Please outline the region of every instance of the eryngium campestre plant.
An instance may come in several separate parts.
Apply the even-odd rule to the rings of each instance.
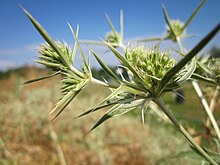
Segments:
[[[175,61],[174,60],[170,58],[170,51],[162,51],[154,47],[147,49],[142,46],[138,46],[140,47],[128,48],[125,54],[125,57],[134,68],[141,78],[145,83],[145,87],[151,91],[151,93],[155,93],[155,92],[158,87],[162,77],[166,74],[167,71],[175,65]],[[139,79],[134,75],[130,72],[129,71],[131,80],[138,84],[141,83]]]

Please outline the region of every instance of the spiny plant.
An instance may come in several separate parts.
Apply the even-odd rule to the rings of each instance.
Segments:
[[[83,52],[78,39],[78,25],[75,33],[72,27],[68,24],[75,40],[74,48],[70,49],[66,43],[56,42],[52,39],[42,26],[31,16],[29,12],[22,8],[25,13],[47,43],[42,45],[39,51],[40,56],[37,62],[51,69],[55,72],[51,75],[26,82],[27,83],[33,82],[54,76],[58,74],[62,75],[61,85],[61,89],[63,96],[50,113],[55,113],[53,119],[55,119],[77,95],[84,87],[91,83],[95,83],[109,88],[112,92],[101,102],[93,108],[78,116],[81,117],[99,110],[103,108],[109,107],[109,109],[96,123],[89,132],[93,130],[107,120],[115,116],[119,116],[134,110],[140,107],[142,112],[142,119],[144,123],[144,114],[150,102],[156,103],[161,110],[170,120],[188,141],[193,150],[207,162],[216,165],[220,163],[219,157],[219,153],[207,150],[198,145],[191,136],[178,121],[170,110],[165,105],[161,96],[167,92],[173,91],[189,80],[206,80],[213,84],[220,85],[215,76],[210,76],[208,80],[204,75],[195,74],[198,63],[196,56],[218,32],[220,28],[220,23],[215,27],[192,49],[188,52],[182,47],[181,40],[185,35],[185,31],[192,19],[205,2],[204,0],[196,9],[185,24],[180,23],[180,21],[171,21],[164,6],[163,7],[164,14],[168,27],[166,36],[158,39],[160,43],[167,38],[179,44],[180,48],[180,54],[184,56],[178,62],[170,57],[171,52],[166,50],[161,50],[157,47],[145,48],[142,44],[135,46],[125,46],[123,43],[123,18],[122,11],[120,20],[121,30],[120,34],[116,31],[108,16],[107,17],[108,22],[112,31],[106,37],[102,42],[83,41],[89,43],[96,43],[105,45],[112,53],[126,70],[130,78],[126,79],[121,75],[121,77],[117,76],[100,57],[94,50],[89,50],[112,81],[107,82],[106,80],[101,81],[94,78],[91,71],[89,62],[86,58]],[[74,67],[74,60],[77,46],[81,55],[83,62],[81,71]],[[212,114],[208,114],[208,116],[214,124],[217,130],[216,122]],[[121,47],[123,51],[117,50],[117,47]],[[214,68],[212,73],[217,73]],[[149,39],[145,39],[141,41],[149,41]]]

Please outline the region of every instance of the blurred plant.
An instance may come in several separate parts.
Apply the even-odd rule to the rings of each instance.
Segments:
[[[111,20],[107,14],[106,17],[106,18],[110,27],[111,31],[106,33],[105,39],[103,39],[107,42],[111,43],[111,45],[115,47],[116,49],[116,47],[120,47],[124,48],[125,47],[123,43],[124,33],[124,24],[123,13],[124,12],[120,11],[120,32],[117,32],[117,31],[114,26]],[[88,44],[96,44],[105,45],[104,42],[96,41],[86,40],[82,40],[80,41]]]
[[[121,33],[118,34],[107,15],[107,19],[112,31],[102,43],[107,46],[125,69],[129,75],[129,79],[125,79],[122,75],[119,78],[105,63],[96,52],[90,50],[107,75],[111,78],[111,83],[107,82],[106,80],[102,81],[93,78],[90,67],[89,62],[87,62],[78,40],[78,26],[76,31],[76,33],[68,23],[75,40],[75,44],[73,50],[69,49],[66,43],[54,42],[47,32],[43,28],[26,10],[22,8],[35,27],[46,41],[48,43],[41,46],[39,60],[36,61],[54,70],[54,74],[26,82],[28,83],[51,77],[57,74],[61,74],[63,77],[61,83],[61,90],[63,94],[62,98],[51,112],[57,112],[53,119],[57,117],[82,89],[90,83],[96,83],[107,87],[112,91],[110,95],[106,97],[103,101],[93,108],[78,116],[80,117],[96,111],[106,107],[111,107],[97,122],[91,129],[89,132],[96,128],[105,121],[112,117],[121,115],[127,113],[140,107],[142,111],[142,119],[144,123],[144,114],[148,107],[150,101],[156,103],[164,113],[188,141],[193,150],[210,163],[217,165],[219,162],[215,155],[199,146],[190,135],[178,121],[169,109],[165,105],[161,97],[165,92],[173,91],[190,79],[206,79],[206,77],[194,74],[198,63],[196,57],[203,47],[207,45],[210,40],[217,34],[220,28],[220,23],[196,45],[188,54],[182,46],[180,39],[184,37],[186,28],[189,24],[194,16],[205,2],[204,0],[196,9],[185,24],[178,21],[170,21],[164,6],[163,9],[166,21],[168,25],[167,34],[165,38],[160,38],[160,42],[165,39],[170,39],[173,41],[178,43],[180,48],[180,54],[184,56],[182,59],[176,62],[172,59],[170,57],[171,52],[161,50],[156,47],[146,48],[142,46],[136,46],[132,47],[123,45],[123,17],[121,11]],[[78,70],[74,67],[73,63],[77,46],[83,60],[82,70]],[[214,128],[217,130],[218,126],[212,114],[207,111]],[[120,52],[115,48],[119,46],[122,47],[124,51]],[[218,82],[210,76],[212,83],[217,84]]]

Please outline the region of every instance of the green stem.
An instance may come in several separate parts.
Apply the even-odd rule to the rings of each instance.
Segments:
[[[168,109],[165,105],[162,99],[161,98],[160,96],[159,98],[155,98],[153,101],[157,104],[166,115],[176,127],[184,136],[188,141],[201,155],[202,156],[212,164],[214,165],[218,165],[202,148],[197,144],[191,136],[177,120],[174,116]]]
[[[216,132],[217,136],[220,142],[220,130],[216,121],[210,108],[205,98],[204,97],[202,92],[197,81],[193,80],[195,81],[192,81],[192,84],[200,100],[200,101],[202,104],[210,120],[212,125]]]
[[[71,65],[70,68],[71,71],[81,78],[84,78],[84,74],[79,71]]]
[[[177,43],[180,49],[181,53],[184,53],[184,49],[182,45],[181,41],[179,37],[176,38],[177,42]]]
[[[118,86],[107,83],[104,82],[99,80],[92,77],[91,78],[91,82],[94,83],[107,87],[113,88],[117,88]]]

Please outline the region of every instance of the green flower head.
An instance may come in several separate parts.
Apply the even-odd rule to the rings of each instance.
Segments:
[[[211,59],[208,65],[208,67],[210,72],[208,76],[213,79],[218,83],[220,83],[220,59],[216,58],[212,58],[214,59]]]
[[[172,30],[168,27],[170,26],[166,26],[166,31],[168,38],[175,42],[176,42],[176,37],[183,38],[185,35],[184,23],[180,22],[182,21],[176,20],[172,20],[171,23]]]
[[[120,34],[116,32],[110,31],[112,32],[109,32],[107,33],[105,38],[107,39],[105,40],[115,46],[118,45],[120,45],[122,39],[121,38]]]
[[[49,44],[45,43],[46,44],[41,44],[40,47],[39,51],[38,51],[40,55],[39,58],[40,60],[35,61],[41,64],[45,66],[54,70],[60,70],[60,68],[66,69],[64,68],[66,67],[70,67],[72,64],[73,63],[72,58],[73,51],[68,47],[67,43],[62,43],[59,41],[57,41],[56,44],[57,46],[63,54],[64,58],[63,58],[59,55],[57,53]]]
[[[138,73],[145,83],[147,88],[153,93],[159,85],[161,79],[166,73],[170,68],[174,66],[175,62],[174,60],[170,58],[170,52],[168,51],[162,51],[160,50],[155,48],[147,49],[142,46],[138,46],[140,47],[131,48],[127,50],[126,54],[126,58],[135,69],[137,73]],[[131,74],[131,78],[135,83],[140,83],[138,78],[132,75]]]

